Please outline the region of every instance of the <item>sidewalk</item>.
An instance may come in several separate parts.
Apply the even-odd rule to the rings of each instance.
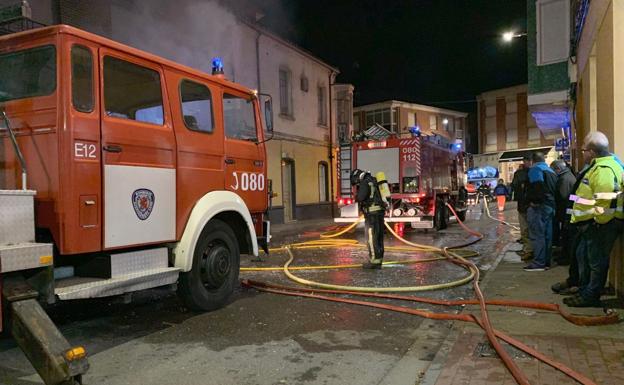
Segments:
[[[527,309],[488,306],[489,314],[494,327],[579,372],[599,384],[624,384],[624,324],[585,327],[572,325],[557,314]],[[429,385],[486,384],[515,384],[514,380],[490,346],[483,332],[477,325],[456,322],[453,330],[440,350],[420,383]],[[510,243],[499,257],[499,263],[494,270],[489,272],[481,286],[487,299],[529,300],[562,304],[563,296],[551,293],[550,285],[567,277],[567,266],[559,266],[544,272],[526,272],[522,270],[524,264],[513,250],[520,246]],[[549,366],[504,343],[503,344],[513,359],[528,377],[531,384],[577,384],[574,380]],[[602,314],[602,309],[571,309],[563,305],[565,309],[577,314]],[[479,314],[478,306],[468,306],[464,311]],[[621,307],[617,311],[624,313]]]

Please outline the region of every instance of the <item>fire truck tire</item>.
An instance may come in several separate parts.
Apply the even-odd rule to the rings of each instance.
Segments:
[[[237,284],[240,266],[240,251],[234,232],[225,222],[213,218],[204,228],[199,238],[194,252],[192,269],[188,272],[181,274],[178,287],[178,293],[188,307],[198,311],[210,311],[218,309],[225,305]]]
[[[448,214],[447,208],[442,200],[438,200],[436,204],[434,219],[434,228],[438,231],[442,230],[447,228]]]

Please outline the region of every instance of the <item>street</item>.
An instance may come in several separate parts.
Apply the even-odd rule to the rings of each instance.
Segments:
[[[450,330],[451,322],[425,321],[418,317],[355,306],[258,292],[252,289],[238,288],[229,306],[214,312],[198,315],[188,311],[172,291],[154,290],[136,294],[131,304],[123,304],[120,299],[77,301],[57,305],[48,310],[52,318],[72,344],[84,344],[90,356],[91,367],[84,380],[86,384],[388,384],[413,384],[422,376]],[[356,269],[297,271],[301,277],[321,282],[365,286],[412,286],[447,282],[466,276],[464,270],[448,262],[436,261],[426,263],[390,266],[378,271]],[[482,254],[473,261],[486,273],[492,267],[501,251],[514,237],[508,227],[493,221],[478,211],[468,212],[467,225],[486,234],[485,238],[471,248]],[[24,384],[41,383],[23,354],[6,336],[0,346],[0,377],[3,384]],[[364,261],[365,249],[341,248],[314,250],[295,250],[296,258],[292,266],[339,264]],[[406,231],[406,238],[414,242],[439,246],[457,243],[466,239],[466,233],[453,221],[445,231]],[[315,239],[330,223],[313,222],[313,228],[300,224],[279,227],[273,239],[273,246]],[[472,287],[468,284],[447,290],[419,292],[421,296],[446,299],[472,298]],[[270,272],[241,272],[240,277],[294,286],[280,271]],[[252,262],[245,256],[242,260],[242,266],[281,266],[287,259],[285,252],[273,254],[262,263]],[[385,261],[416,257],[405,253],[387,252]],[[417,308],[437,312],[461,310],[420,304]],[[361,228],[353,234],[344,234],[361,240],[363,232]],[[386,235],[386,246],[400,244]],[[513,219],[516,211],[510,206],[505,214]]]

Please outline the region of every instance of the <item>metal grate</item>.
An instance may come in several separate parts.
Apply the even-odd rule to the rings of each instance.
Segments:
[[[0,36],[28,30],[38,28],[45,27],[45,24],[37,22],[25,17],[18,17],[6,20],[0,22]]]
[[[498,354],[488,341],[478,343],[472,355],[479,358],[499,358]],[[529,360],[533,358],[522,351],[508,344],[504,343],[502,345],[509,355],[515,360]]]

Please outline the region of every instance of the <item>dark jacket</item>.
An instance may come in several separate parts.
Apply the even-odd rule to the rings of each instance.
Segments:
[[[499,196],[507,196],[509,192],[508,191],[507,187],[503,184],[497,184],[495,188],[494,189],[494,195]]]
[[[523,168],[516,171],[513,178],[512,183],[512,191],[514,196],[514,200],[518,202],[517,208],[519,212],[524,213],[527,211],[528,206],[528,202],[526,198],[526,192],[528,185],[528,168]]]
[[[557,176],[556,189],[555,202],[556,200],[556,217],[561,220],[565,217],[567,206],[568,208],[569,197],[576,190],[573,190],[576,182],[576,178],[573,174],[569,168],[567,168]]]
[[[549,206],[554,210],[556,206],[555,201],[557,176],[553,170],[544,162],[539,162],[529,169],[528,178],[529,176],[529,185],[527,191],[527,199],[530,204],[539,205],[543,204]]]

